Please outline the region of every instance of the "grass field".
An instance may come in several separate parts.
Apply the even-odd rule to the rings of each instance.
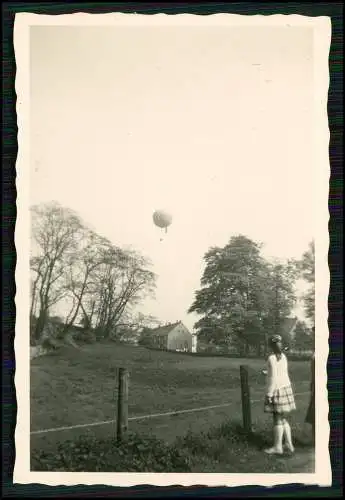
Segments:
[[[264,367],[264,360],[247,360],[216,357],[197,357],[174,353],[151,351],[144,348],[104,343],[84,346],[79,350],[67,347],[55,354],[34,359],[31,363],[31,431],[111,420],[116,416],[116,369],[122,366],[130,369],[129,417],[229,403],[229,407],[130,422],[130,430],[146,434],[152,434],[170,443],[179,442],[181,446],[189,448],[194,457],[194,472],[298,472],[311,471],[312,465],[309,430],[304,420],[309,398],[309,364],[305,362],[290,362],[290,374],[296,394],[297,410],[291,417],[297,451],[295,457],[278,459],[264,456],[261,447],[271,441],[271,426],[270,417],[264,414],[262,401],[264,396],[265,378],[260,372]],[[54,450],[58,442],[84,434],[102,437],[114,435],[115,427],[111,424],[31,436],[31,450],[40,449]],[[239,368],[241,364],[249,365],[254,437],[249,441],[241,435],[240,427],[242,422]],[[206,438],[209,448],[197,446]]]

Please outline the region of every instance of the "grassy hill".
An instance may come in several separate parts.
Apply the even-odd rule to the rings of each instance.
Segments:
[[[209,438],[219,444],[220,440],[215,430],[225,425],[230,426],[236,434],[241,424],[241,398],[239,368],[241,364],[250,365],[250,379],[253,422],[256,434],[263,443],[271,437],[271,424],[269,415],[264,415],[262,402],[264,394],[265,378],[260,372],[265,366],[264,360],[247,360],[216,357],[196,357],[179,353],[152,351],[142,348],[108,343],[85,345],[80,349],[64,348],[54,354],[34,359],[31,363],[31,431],[111,420],[115,418],[117,389],[116,380],[116,369],[122,366],[130,369],[129,417],[229,403],[228,407],[178,415],[130,421],[130,429],[145,435],[152,434],[170,443],[180,440],[180,446],[196,446],[192,442],[198,434],[210,432]],[[308,438],[304,419],[309,397],[309,364],[305,362],[290,362],[290,373],[296,393],[305,393],[297,397],[298,410],[293,417],[293,424],[298,443],[303,444]],[[40,449],[54,450],[58,442],[85,434],[102,438],[114,436],[115,430],[113,424],[41,434],[33,434],[31,438],[31,450]],[[258,471],[264,472],[270,457],[263,457],[255,443],[247,444],[256,456]],[[228,457],[226,463],[238,471],[253,471],[253,467],[248,468],[249,453],[242,466],[235,452],[233,461]],[[209,461],[203,462],[199,456],[199,471],[209,471]],[[216,468],[225,464],[211,465]]]

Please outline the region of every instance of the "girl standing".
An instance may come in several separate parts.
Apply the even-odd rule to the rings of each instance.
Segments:
[[[269,454],[283,454],[283,438],[285,438],[287,448],[292,454],[295,450],[292,442],[291,429],[286,415],[291,411],[296,409],[295,402],[288,371],[288,361],[283,351],[281,335],[274,335],[270,340],[269,344],[272,350],[272,354],[268,357],[267,366],[267,376],[268,380],[264,411],[273,414],[273,429],[274,443],[272,447],[264,451]]]

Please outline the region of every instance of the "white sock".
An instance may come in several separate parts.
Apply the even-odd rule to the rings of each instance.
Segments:
[[[274,448],[279,451],[283,450],[282,449],[282,444],[284,432],[284,428],[282,424],[274,426]]]
[[[278,424],[273,427],[274,443],[273,447],[270,448],[265,450],[266,453],[271,454],[281,454],[283,453],[282,444],[284,429],[284,428],[282,424]]]
[[[294,447],[292,442],[291,429],[290,425],[289,425],[288,421],[284,421],[283,427],[284,435],[286,442],[287,445],[290,451],[294,451]]]

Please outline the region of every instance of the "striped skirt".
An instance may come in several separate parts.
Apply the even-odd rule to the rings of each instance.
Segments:
[[[275,413],[280,414],[287,413],[296,409],[296,406],[293,391],[291,385],[278,389],[273,393],[272,402],[270,403],[265,403],[264,411],[267,413]]]

